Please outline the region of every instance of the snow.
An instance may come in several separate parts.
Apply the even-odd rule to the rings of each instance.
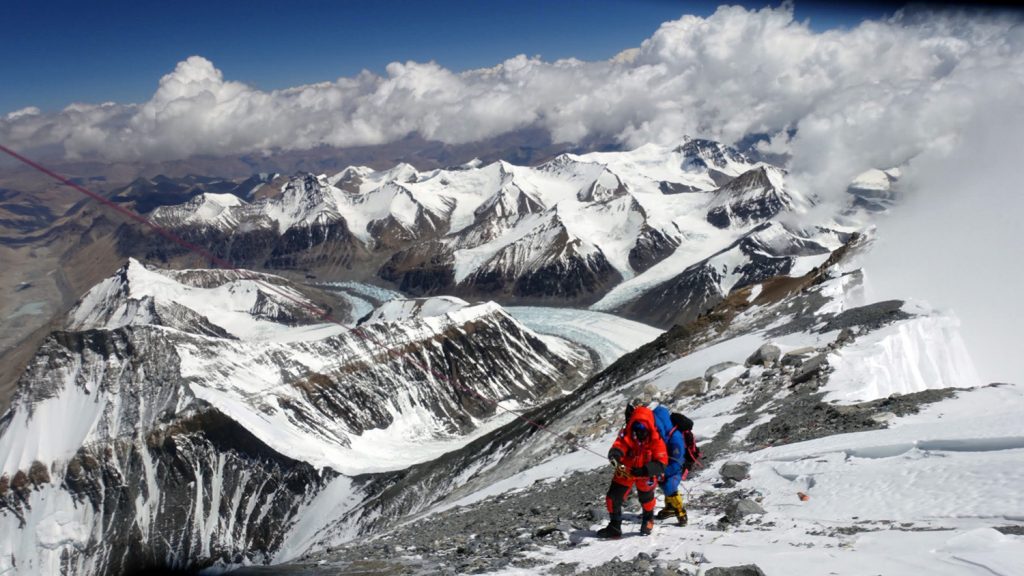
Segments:
[[[83,546],[87,543],[89,535],[89,528],[80,522],[73,510],[59,510],[44,518],[36,527],[36,538],[41,547],[49,549],[55,549],[65,545],[78,546]]]
[[[657,338],[664,331],[647,325],[610,314],[583,310],[541,307],[508,307],[504,309],[512,316],[536,332],[554,335],[576,343],[594,352],[599,356],[602,367],[608,366],[625,354]]]
[[[364,283],[354,282],[327,282],[318,285],[343,297],[350,305],[349,317],[345,323],[346,327],[355,327],[358,321],[372,313],[377,306],[395,299],[405,299],[404,295],[399,292]]]
[[[385,429],[369,430],[360,435],[351,438],[351,446],[345,453],[344,459],[335,462],[334,468],[347,475],[400,470],[415,464],[435,459],[446,453],[462,447],[474,440],[510,422],[515,418],[513,414],[499,410],[497,415],[485,421],[478,421],[475,429],[467,434],[454,437],[438,426],[437,418],[425,410],[413,405],[407,397],[398,400],[402,411],[394,424]],[[523,408],[516,403],[507,401],[500,404],[506,410],[518,410]]]
[[[717,519],[691,507],[691,525],[683,529],[661,523],[648,538],[625,537],[613,543],[584,539],[571,548],[532,553],[548,562],[578,563],[577,571],[602,564],[616,557],[628,560],[640,553],[656,555],[659,561],[678,561],[683,568],[704,573],[711,567],[756,564],[767,574],[792,574],[800,576],[882,574],[993,575],[1019,575],[1024,564],[1024,537],[1002,534],[991,527],[1024,523],[1024,467],[1019,466],[1024,453],[1024,420],[1018,416],[1024,401],[1024,385],[1002,385],[961,391],[958,397],[923,407],[920,413],[895,420],[892,428],[830,437],[729,456],[753,463],[749,477],[737,487],[759,492],[766,512],[759,524],[742,524],[727,533],[710,529]],[[579,452],[553,459],[518,475],[514,480],[459,500],[458,505],[479,500],[478,496],[512,490],[582,467]],[[698,433],[708,430],[708,415],[732,411],[728,397],[692,412]],[[714,470],[683,484],[689,496],[713,489]],[[510,568],[499,574],[531,574],[532,569]],[[623,528],[635,531],[631,513]],[[799,491],[809,496],[804,502],[796,496]],[[596,450],[606,446],[600,442],[593,443]]]
[[[394,196],[389,207],[390,214],[394,216],[397,221],[409,228],[415,224],[419,213],[419,207],[415,202],[408,194],[401,193]]]
[[[91,567],[79,559],[76,564],[70,564],[65,557],[68,549],[85,549],[91,537],[95,539],[103,537],[99,532],[103,527],[97,525],[95,514],[90,506],[80,504],[67,492],[60,490],[30,490],[28,494],[23,519],[11,513],[0,514],[0,532],[4,537],[0,539],[0,574],[61,574],[73,569],[78,573],[89,573]]]
[[[908,532],[886,530],[850,536],[840,540],[807,534],[802,526],[786,530],[782,527],[762,532],[709,532],[669,527],[655,529],[653,535],[645,538],[625,537],[612,543],[588,543],[543,558],[548,561],[579,564],[576,569],[581,570],[616,559],[631,560],[639,553],[658,554],[658,561],[678,561],[683,569],[704,574],[711,568],[756,564],[768,575],[783,574],[797,576],[819,576],[826,574],[841,576],[927,574],[937,576],[1018,576],[1024,540],[1018,536],[1004,536],[988,529],[967,541],[958,540],[965,532]],[[502,575],[536,575],[535,569],[513,568],[494,573]],[[964,556],[977,560],[978,564],[957,559]]]
[[[550,563],[578,563],[577,572],[618,558],[629,560],[642,552],[702,573],[715,566],[758,565],[768,574],[821,575],[825,566],[828,574],[847,575],[874,574],[1017,575],[1024,564],[1024,537],[999,533],[992,526],[1024,525],[1024,468],[1019,464],[1024,458],[1024,385],[1006,384],[961,389],[954,398],[924,405],[918,413],[890,419],[889,428],[838,435],[725,456],[752,463],[750,475],[737,488],[754,491],[766,512],[758,523],[742,524],[726,532],[713,529],[717,519],[691,506],[691,525],[683,529],[661,523],[650,538],[627,537],[612,543],[584,539],[565,549],[546,548],[530,553]],[[853,401],[966,383],[959,375],[970,375],[970,358],[961,350],[955,318],[915,308],[922,315],[864,334],[829,357],[836,369],[827,385],[831,396]],[[748,334],[705,347],[623,385],[622,390],[649,383],[668,391],[681,380],[702,376],[709,365],[728,360],[740,362],[766,340],[760,334]],[[438,513],[555,479],[576,470],[593,470],[605,464],[589,452],[579,450],[544,462],[470,494],[464,494],[430,511]],[[685,409],[694,420],[697,438],[705,441],[741,414],[742,392]],[[770,340],[784,350],[811,345],[824,347],[836,334],[791,334]],[[687,499],[713,489],[714,469],[684,484]],[[613,433],[588,442],[587,447],[601,454],[611,442]],[[767,412],[736,434],[738,438],[772,416]],[[498,574],[533,574],[536,568],[507,568]],[[628,506],[625,530],[637,529]]]
[[[134,259],[129,259],[123,279],[116,275],[103,281],[88,292],[70,313],[69,328],[75,330],[95,328],[113,329],[121,326],[150,324],[154,321],[140,304],[144,299],[153,299],[157,304],[185,306],[236,338],[255,341],[262,340],[292,341],[318,339],[343,332],[345,327],[333,324],[290,326],[260,318],[252,312],[261,293],[275,305],[285,308],[316,309],[315,305],[299,292],[285,284],[283,279],[267,275],[251,273],[210,288],[190,286],[177,280],[195,271],[163,272],[149,269]]]
[[[279,196],[248,204],[238,198],[210,195],[204,202],[171,207],[162,212],[181,214],[171,225],[215,219],[224,230],[264,228],[277,224],[279,234],[297,226],[343,220],[358,241],[372,249],[378,241],[373,236],[374,223],[392,221],[414,238],[434,236],[434,222],[447,227],[447,235],[440,239],[453,253],[454,280],[457,284],[484,268],[517,277],[547,262],[553,242],[565,231],[573,247],[565,257],[586,257],[600,253],[626,282],[593,307],[605,312],[677,274],[688,266],[721,250],[746,230],[739,229],[720,231],[706,221],[705,212],[716,186],[706,169],[676,147],[646,145],[633,150],[582,155],[565,154],[539,167],[516,166],[500,160],[484,166],[472,161],[458,169],[420,172],[406,163],[380,173],[364,167],[351,167],[331,176],[298,175],[285,183]],[[643,230],[653,230],[682,243],[670,259],[638,276],[628,258]],[[770,181],[781,186],[782,171],[729,153],[713,169],[735,176],[755,168],[764,168]],[[664,182],[684,184],[706,192],[664,195],[659,186]],[[525,194],[541,212],[518,214],[518,200]],[[501,203],[485,222],[482,209]],[[716,144],[707,143],[711,150],[725,150]]]
[[[629,263],[629,253],[635,244],[645,220],[644,216],[634,204],[631,196],[627,195],[606,203],[583,204],[578,202],[566,201],[558,205],[559,220],[566,228],[572,237],[578,238],[600,249],[608,261],[625,280],[636,275]]]
[[[605,459],[597,457],[594,453],[602,454],[614,440],[617,433],[613,432],[598,440],[587,444],[587,450],[580,449],[563,456],[552,458],[540,464],[495,483],[466,497],[445,503],[431,509],[430,514],[440,513],[456,507],[469,505],[497,495],[504,494],[530,486],[541,480],[561,477],[578,470],[589,470],[609,465]]]
[[[991,526],[1024,523],[1024,417],[1024,385],[982,386],[952,316],[920,311],[920,316],[863,335],[828,355],[833,370],[823,391],[827,402],[851,403],[938,388],[962,388],[956,398],[926,406],[917,414],[891,419],[886,429],[839,435],[728,456],[752,462],[751,477],[739,487],[758,491],[772,529],[747,524],[727,533],[710,529],[715,520],[694,509],[692,525],[684,530],[661,525],[651,538],[627,538],[610,545],[590,542],[551,554],[556,560],[590,566],[645,551],[681,561],[691,569],[756,562],[769,574],[862,574],[868,565],[872,574],[1019,574],[1024,561],[1024,537],[1003,535]],[[570,341],[594,351],[603,367],[662,334],[660,330],[596,311],[612,309],[711,255],[727,292],[738,279],[739,250],[718,253],[745,231],[714,229],[699,211],[711,194],[661,195],[659,181],[679,182],[712,191],[711,179],[672,149],[650,145],[625,153],[569,154],[536,169],[500,163],[420,173],[407,164],[382,173],[363,168],[315,178],[317,201],[310,204],[298,178],[283,199],[248,205],[231,195],[204,195],[189,218],[231,227],[236,210],[257,208],[286,226],[344,216],[357,237],[368,242],[371,223],[390,217],[411,228],[423,213],[449,214],[453,233],[474,224],[476,209],[499,193],[527,193],[551,210],[544,214],[510,215],[488,242],[455,250],[456,282],[506,256],[521,270],[528,268],[563,228],[582,254],[602,252],[626,280],[588,311],[517,306],[507,312],[557,348]],[[89,292],[72,312],[69,326],[80,331],[151,323],[146,302],[182,305],[243,340],[212,339],[183,344],[178,349],[189,390],[284,455],[348,475],[399,470],[437,457],[511,421],[507,412],[478,423],[471,435],[452,435],[413,393],[390,404],[394,425],[353,435],[334,427],[312,430],[274,409],[266,394],[290,395],[278,358],[289,358],[291,369],[317,371],[336,361],[345,328],[330,323],[291,327],[258,318],[250,312],[267,277],[231,280],[209,289],[188,285],[179,273],[160,274],[132,260],[125,272],[127,283],[112,277]],[[74,366],[53,374],[59,393],[13,412],[0,439],[0,473],[13,474],[38,460],[58,469],[91,438],[104,413],[117,412],[118,394],[97,393],[96,375]],[[0,540],[0,574],[14,570],[13,558],[39,560],[15,569],[27,573],[58,573],[62,568],[60,551],[85,546],[96,523],[89,510],[61,490],[31,491],[25,531],[11,514],[0,515],[0,530],[20,537]],[[454,297],[415,299],[369,285],[338,283],[327,286],[348,293],[357,319],[377,306],[371,322],[417,322],[397,340],[427,337],[445,327],[502,311],[494,304],[473,305]],[[309,495],[274,560],[298,559],[334,521],[357,508],[363,495],[350,477],[338,476],[319,494]],[[706,346],[622,385],[625,390],[648,384],[665,393],[723,361],[741,362],[767,340],[755,332]],[[238,514],[220,515],[221,508],[248,508],[245,518],[268,513],[236,492],[229,503],[221,499],[224,456],[211,464],[211,498],[204,500],[202,471],[197,469],[192,518],[201,551],[209,553],[221,521],[234,522]],[[579,450],[546,461],[433,509],[435,513],[607,463],[589,451]],[[675,254],[638,276],[630,267],[627,255],[644,223],[681,240]],[[686,408],[699,439],[708,439],[740,415],[741,393]],[[159,488],[154,463],[143,450],[146,497],[137,495],[135,522],[148,535]],[[597,184],[612,191],[621,179],[629,193],[600,204],[581,202],[576,194]],[[821,311],[842,312],[850,278],[836,276],[820,290],[833,301]],[[792,334],[771,340],[784,350],[834,341],[834,334]],[[799,275],[822,263],[828,255],[797,257],[792,274]],[[869,188],[899,174],[871,171],[854,183]],[[713,472],[685,485],[695,493],[712,490]],[[346,173],[362,178],[358,191],[334,187]],[[590,440],[587,448],[603,454],[614,433]],[[304,297],[281,285],[275,304]],[[753,166],[729,160],[722,168],[735,175]],[[717,374],[724,383],[747,369],[741,365]],[[827,535],[836,528],[861,527],[877,531]],[[735,435],[741,437],[771,416],[766,412]],[[767,243],[783,232],[780,225],[761,234]],[[61,422],[61,434],[47,434],[48,423]],[[533,574],[535,569],[511,568],[504,573]],[[781,174],[769,170],[769,180],[781,186]],[[372,359],[363,349],[343,352]],[[929,531],[907,532],[903,522]]]
[[[851,183],[849,187],[864,190],[888,191],[891,187],[891,178],[898,178],[899,171],[896,170],[895,175],[891,177],[886,171],[875,169],[871,169],[859,174]]]
[[[877,330],[830,354],[828,360],[835,370],[823,390],[828,392],[826,400],[853,403],[931,389],[977,387],[981,383],[959,331],[959,322],[955,317],[930,315],[911,319]]]
[[[647,384],[652,385],[665,392],[671,392],[682,381],[704,376],[705,372],[709,366],[723,362],[731,361],[742,364],[745,359],[763,343],[762,338],[756,335],[744,335],[696,351],[686,356],[665,365],[635,380],[635,384]]]
[[[437,296],[439,297],[412,299],[390,300],[373,311],[366,324],[381,322],[398,322],[418,318],[424,318],[444,315],[471,305],[464,300],[451,296]]]
[[[761,293],[763,289],[763,284],[757,284],[752,287],[747,302],[752,303]]]
[[[513,227],[497,238],[487,243],[471,248],[455,250],[454,280],[457,285],[505,248],[536,233],[538,227],[551,222],[551,218],[540,214],[528,214],[521,218]],[[541,242],[542,246],[548,246],[550,242]]]
[[[1019,537],[1005,535],[991,528],[979,528],[949,539],[937,552],[969,565],[986,570],[993,574],[1006,575],[1019,573],[1024,563],[1024,545]]]
[[[361,501],[362,495],[355,485],[352,479],[346,476],[339,476],[332,481],[319,493],[302,507],[296,514],[297,520],[288,530],[272,562],[280,563],[295,559],[306,553],[315,543],[320,532],[339,518],[344,518],[346,514],[358,506]]]
[[[702,219],[683,222],[680,228],[688,231],[683,237],[681,243],[671,255],[642,273],[618,284],[595,304],[589,308],[596,311],[610,311],[680,274],[687,267],[710,257],[735,240],[739,236],[732,230],[718,230]]]
[[[283,398],[309,408],[310,414],[320,414],[296,388],[287,383],[300,374],[331,372],[340,363],[373,359],[374,347],[355,336],[342,336],[337,340],[286,341],[282,339],[242,342],[218,339],[213,359],[209,343],[181,343],[177,351],[181,361],[181,376],[188,380],[191,393],[241,425],[276,451],[319,468],[329,467],[346,475],[399,470],[461,447],[483,434],[507,422],[512,417],[503,412],[484,421],[476,421],[470,434],[457,434],[430,409],[430,389],[410,385],[404,394],[392,398],[385,408],[391,415],[391,424],[385,428],[352,433],[316,416],[308,422],[299,421],[270,398]],[[463,303],[439,315],[412,315],[384,329],[390,332],[388,344],[398,349],[410,342],[430,341],[452,327],[506,315],[498,305],[491,303],[468,306]],[[556,351],[567,354],[567,361],[576,358],[579,353],[555,341]],[[508,411],[523,407],[507,400],[500,405]],[[404,301],[393,301],[384,305],[401,307]],[[279,358],[288,358],[287,367],[282,366]],[[555,369],[546,364],[539,369]]]
[[[991,526],[1024,522],[1024,469],[1018,464],[1024,456],[1024,420],[1018,416],[1024,401],[1024,385],[1005,385],[961,391],[958,398],[923,407],[920,413],[893,420],[889,429],[833,436],[729,457],[752,461],[751,477],[739,486],[763,493],[764,521],[776,524],[769,532],[743,528],[726,533],[705,530],[717,519],[700,517],[700,510],[691,510],[691,526],[683,531],[663,525],[649,538],[625,538],[610,546],[595,541],[545,556],[546,561],[580,564],[578,570],[604,563],[615,557],[629,559],[640,553],[658,553],[661,560],[675,559],[692,569],[756,563],[767,573],[818,575],[826,564],[830,574],[862,574],[864,565],[871,565],[871,573],[988,574],[1019,574],[1024,561],[1024,538],[992,531]],[[964,372],[954,319],[940,315],[907,320],[864,336],[839,351],[843,355],[829,385],[834,394],[863,399],[919,389],[922,371],[896,368],[904,363],[916,365],[922,357],[950,357],[952,364],[939,364],[929,387],[948,386],[950,375]],[[756,335],[746,335],[700,350],[642,378],[665,389],[682,379],[702,375],[708,365],[726,360],[741,361],[762,342]],[[708,438],[733,418],[742,396],[736,394],[689,410],[699,437]],[[793,335],[772,341],[785,349],[828,339],[835,335]],[[866,383],[854,376],[874,374],[888,361],[890,389],[880,390],[878,375]],[[851,527],[859,524],[874,531],[826,538],[829,527]],[[694,493],[710,489],[713,472],[683,486]],[[906,532],[900,523],[926,528],[927,532]],[[540,469],[521,474],[533,480],[544,478]],[[509,569],[502,574],[527,574],[527,570]],[[545,462],[546,469],[558,469],[558,462]],[[907,358],[884,351],[901,349]],[[802,502],[796,492],[810,496]]]
[[[823,264],[831,255],[827,253],[818,255],[796,257],[788,275],[794,277],[799,277],[805,275],[815,268]]]
[[[79,382],[79,375],[76,370],[61,371],[52,375],[59,383],[60,393],[36,403],[31,412],[27,410],[17,410],[12,413],[12,418],[0,438],[0,475],[11,477],[19,470],[27,470],[35,460],[45,463],[70,459],[84,443],[101,418],[106,404],[103,400],[104,396],[95,394],[97,384],[88,380],[89,374],[82,375],[83,382]],[[60,434],[54,434],[48,424],[60,423]]]

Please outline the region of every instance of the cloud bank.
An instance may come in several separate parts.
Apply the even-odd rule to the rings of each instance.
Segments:
[[[688,16],[664,24],[646,42],[608,61],[587,62],[571,59],[550,62],[518,55],[491,68],[455,73],[434,63],[391,63],[383,76],[367,72],[333,81],[268,92],[226,79],[210,60],[192,56],[162,78],[151,100],[141,104],[75,104],[51,115],[29,107],[0,118],[0,139],[23,149],[60,146],[68,158],[169,160],[197,154],[232,154],[281,149],[306,149],[324,144],[339,147],[386,143],[414,133],[448,143],[466,143],[527,127],[545,128],[556,142],[577,142],[589,136],[614,137],[628,147],[649,142],[671,143],[688,133],[732,142],[752,132],[778,135],[768,146],[798,152],[796,170],[819,175],[854,171],[864,165],[892,165],[955,136],[990,93],[1021,92],[1024,50],[1019,19],[959,14],[901,14],[886,21],[868,21],[853,29],[814,33],[805,23],[795,22],[790,7],[754,11],[725,6],[707,18]],[[799,130],[792,141],[784,133],[791,128]]]
[[[268,92],[228,79],[209,60],[193,55],[162,78],[151,100],[140,104],[75,104],[51,115],[30,107],[0,117],[0,141],[24,150],[60,149],[66,157],[117,160],[171,160],[198,154],[222,155],[331,145],[339,147],[387,143],[414,133],[448,143],[467,143],[523,128],[547,129],[554,142],[578,142],[588,137],[614,138],[627,147],[652,142],[670,145],[686,134],[732,142],[753,133],[770,135],[764,150],[791,153],[791,183],[822,199],[839,198],[851,178],[868,167],[904,166],[910,203],[881,227],[881,241],[889,245],[868,268],[876,288],[899,297],[916,297],[959,311],[983,376],[1024,380],[1024,363],[1009,363],[1019,349],[1020,299],[1016,289],[1024,282],[1018,224],[1006,222],[1006,214],[1024,215],[1020,150],[1024,124],[1024,26],[1018,15],[953,12],[908,12],[848,29],[816,33],[785,7],[755,11],[725,6],[706,18],[688,16],[663,24],[649,39],[607,61],[587,62],[571,59],[550,62],[518,55],[491,68],[456,73],[433,63],[391,63],[383,76],[368,72],[327,82]],[[1015,314],[1012,331],[995,326]]]

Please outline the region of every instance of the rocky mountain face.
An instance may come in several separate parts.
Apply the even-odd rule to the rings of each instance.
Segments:
[[[662,523],[647,550],[692,534],[692,546],[700,547],[706,533],[734,535],[753,529],[760,539],[773,523],[756,524],[765,511],[754,499],[759,494],[741,482],[751,473],[749,462],[726,463],[729,455],[838,435],[886,429],[893,418],[916,413],[924,406],[958,395],[946,386],[975,387],[967,371],[941,370],[947,376],[936,381],[903,381],[904,394],[868,398],[839,406],[825,395],[846,375],[850,361],[892,339],[911,345],[930,345],[937,354],[971,368],[960,343],[933,339],[938,333],[912,328],[943,325],[911,312],[901,300],[855,306],[862,274],[846,266],[845,258],[861,245],[856,237],[825,264],[796,278],[776,277],[739,289],[697,320],[676,327],[628,355],[566,397],[559,398],[452,453],[401,472],[366,479],[376,492],[307,539],[309,552],[271,570],[304,574],[408,571],[412,574],[486,572],[512,569],[572,573],[624,574],[649,573],[685,574],[682,563],[701,565],[710,560],[667,554],[671,562],[645,552],[632,561],[617,558],[587,573],[580,565],[580,554],[619,556],[627,541],[611,544],[594,541],[594,528],[606,522],[603,499],[611,471],[599,463],[622,421],[621,407],[628,398],[680,407],[699,418],[724,418],[724,426],[698,420],[705,467],[695,469],[686,497],[692,525],[684,530]],[[897,364],[929,366],[935,359],[895,357],[889,369],[902,370]],[[268,574],[268,570],[244,569],[240,574]],[[815,483],[797,475],[787,481],[801,482]],[[529,422],[544,422],[544,433]]]
[[[710,223],[721,228],[760,222],[770,219],[783,210],[792,210],[797,202],[793,194],[784,190],[782,184],[782,173],[779,169],[768,166],[760,166],[742,174],[719,188],[709,206],[707,218]]]
[[[833,432],[878,429],[877,406],[843,412],[822,400],[843,346],[895,326],[895,350],[925,350],[935,328],[898,302],[855,308],[861,274],[843,264],[861,240],[850,228],[782,225],[779,215],[802,212],[811,200],[786,186],[783,172],[714,142],[689,139],[679,146],[557,157],[536,167],[477,162],[423,173],[404,163],[382,172],[355,165],[332,175],[301,174],[269,184],[264,176],[247,192],[204,180],[183,191],[165,182],[137,183],[138,194],[151,184],[176,198],[149,213],[153,221],[219,256],[257,268],[304,272],[308,276],[380,279],[417,298],[357,303],[275,275],[245,270],[156,270],[133,259],[82,297],[27,364],[11,409],[0,420],[0,530],[0,573],[126,574],[147,567],[186,569],[279,563],[309,555],[340,570],[359,571],[365,558],[382,564],[386,573],[428,558],[418,569],[425,573],[531,567],[526,552],[572,544],[572,534],[599,520],[600,474],[590,467],[545,470],[560,486],[549,507],[524,520],[487,519],[486,509],[515,510],[544,491],[528,488],[510,500],[487,490],[525,482],[534,468],[558,458],[602,457],[627,397],[704,406],[732,402],[735,417],[709,440],[708,455]],[[593,359],[578,343],[534,332],[493,302],[474,302],[480,295],[502,302],[589,305],[669,329],[590,379]],[[119,251],[177,263],[187,250],[125,224],[118,229]],[[697,377],[677,366],[733,338],[742,341],[747,364],[706,362]],[[936,351],[951,366],[902,365],[897,353],[887,360],[899,374],[949,374],[963,364],[961,350],[952,345]],[[732,514],[732,496],[708,496],[707,509]],[[382,536],[381,547],[351,544],[365,535]],[[903,354],[926,364],[933,355]],[[760,344],[784,341],[777,352]],[[889,353],[868,347],[856,354]]]
[[[807,204],[801,195],[785,187],[783,170],[750,160],[732,148],[706,140],[687,139],[677,147],[646,146],[632,151],[580,155],[564,154],[536,167],[517,166],[504,161],[420,172],[406,163],[381,172],[355,165],[333,175],[298,174],[280,186],[279,193],[254,200],[234,194],[203,193],[182,204],[160,206],[151,213],[153,221],[192,242],[209,248],[218,256],[248,267],[303,271],[325,280],[377,277],[412,295],[452,294],[492,298],[504,303],[556,303],[586,305],[598,300],[619,284],[655,267],[678,250],[699,251],[695,245],[711,243],[724,248],[749,231],[783,212],[803,210]],[[124,253],[165,261],[184,254],[185,250],[152,233],[123,229],[119,244]]]
[[[778,276],[799,275],[820,262],[849,238],[848,234],[817,230],[793,230],[777,222],[766,222],[747,233],[726,248],[703,260],[689,266],[683,271],[617,308],[615,312],[657,326],[668,327],[687,324],[711,309],[733,292]]]
[[[288,529],[326,487],[368,471],[400,469],[429,456],[440,446],[458,447],[495,414],[495,406],[468,392],[464,381],[485,397],[527,406],[569,388],[586,368],[588,358],[566,342],[534,334],[492,304],[454,306],[437,315],[414,314],[395,321],[374,321],[352,331],[318,320],[316,303],[282,278],[245,272],[151,270],[134,261],[88,293],[68,316],[66,330],[51,333],[21,378],[12,408],[0,422],[0,520],[6,538],[0,546],[0,566],[15,573],[122,574],[148,566],[187,568],[212,564],[265,563],[272,559],[288,535]]]

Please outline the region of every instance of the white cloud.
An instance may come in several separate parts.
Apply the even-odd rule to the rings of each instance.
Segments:
[[[903,287],[939,306],[962,308],[969,334],[981,335],[988,319],[1006,316],[998,301],[1016,302],[1015,293],[978,300],[978,292],[1024,283],[1017,230],[1005,221],[1006,213],[1021,214],[1020,135],[1024,133],[1024,22],[1016,15],[916,12],[847,29],[815,33],[786,7],[754,11],[725,6],[706,18],[687,16],[663,25],[641,45],[600,63],[518,56],[489,68],[456,73],[433,63],[391,63],[383,76],[367,72],[328,82],[269,92],[228,80],[206,59],[194,55],[163,77],[153,97],[143,104],[77,104],[50,115],[29,107],[0,118],[0,141],[22,149],[62,147],[68,157],[96,157],[114,160],[183,158],[193,154],[228,154],[275,149],[305,149],[324,144],[342,147],[390,142],[414,132],[448,143],[470,142],[526,127],[545,128],[555,141],[575,142],[594,135],[616,138],[625,145],[678,142],[684,133],[732,142],[752,132],[772,135],[763,150],[792,153],[791,182],[824,200],[838,199],[852,177],[867,168],[908,164],[904,185],[921,199],[881,229],[901,250],[877,261],[876,284],[908,282],[907,263],[926,262],[918,282]],[[1001,338],[976,338],[973,345],[1013,358],[1006,342],[1019,345],[1020,337],[989,329]],[[948,263],[919,242],[920,237],[954,255]],[[936,274],[963,268],[959,283]],[[986,277],[986,286],[975,286],[966,278]],[[1007,140],[993,146],[993,134]]]
[[[455,73],[434,63],[391,63],[382,77],[368,72],[334,81],[269,92],[227,80],[209,60],[193,55],[162,78],[153,98],[142,104],[73,105],[53,115],[27,109],[0,118],[0,138],[23,149],[58,144],[69,157],[172,159],[198,153],[226,154],[282,148],[304,149],[323,144],[342,146],[386,143],[415,132],[448,143],[465,143],[525,127],[545,127],[556,141],[575,142],[592,135],[614,136],[626,145],[676,141],[685,133],[733,141],[750,132],[779,133],[797,127],[798,135],[791,141],[775,138],[772,149],[787,148],[796,154],[794,171],[806,174],[809,188],[833,188],[865,165],[893,165],[956,133],[988,92],[1022,92],[1024,60],[1019,21],[1005,18],[944,14],[906,16],[818,34],[795,20],[787,7],[754,11],[725,6],[707,18],[688,16],[666,23],[637,49],[627,50],[607,62],[586,62],[570,59],[550,62],[518,55],[491,68]]]
[[[888,298],[918,298],[940,308],[950,308],[961,318],[963,333],[982,377],[989,381],[1024,382],[1024,364],[1020,357],[1024,311],[1020,289],[1024,284],[1024,243],[1020,230],[1020,219],[1024,211],[1024,170],[1020,142],[1024,113],[1016,93],[989,94],[988,106],[974,111],[963,131],[942,145],[919,154],[903,169],[900,184],[906,195],[899,207],[879,223],[877,244],[863,262],[868,274],[868,295],[872,300]]]

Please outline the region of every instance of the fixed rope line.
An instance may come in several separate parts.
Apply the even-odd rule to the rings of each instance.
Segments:
[[[78,184],[60,174],[0,143],[0,150],[9,156],[115,211],[120,214],[153,230],[161,236],[206,259],[220,268],[237,273],[244,279],[248,279],[293,302],[327,322],[335,324],[361,339],[369,342],[396,358],[403,358],[401,352],[383,345],[373,336],[365,334],[365,330],[348,328],[326,310],[297,297],[265,280],[261,274],[239,267],[230,261],[214,254],[205,248],[187,240],[140,214]],[[604,458],[605,456],[583,445],[574,439],[558,433],[518,411],[507,408],[471,387],[464,385],[431,367],[425,365],[415,358],[406,356],[405,359],[424,372],[430,372],[439,380],[457,389],[481,399],[496,409],[512,415],[528,424],[578,448]],[[261,396],[289,384],[283,384],[260,391],[252,396]]]

